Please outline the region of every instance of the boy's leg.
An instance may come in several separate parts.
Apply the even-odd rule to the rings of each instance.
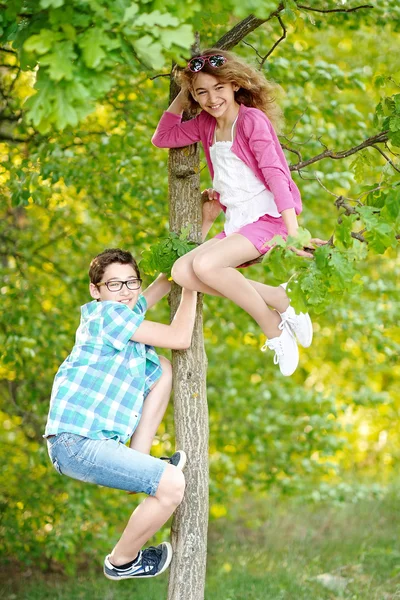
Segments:
[[[112,564],[116,566],[123,565],[135,559],[143,545],[155,534],[170,517],[182,500],[185,486],[184,474],[178,469],[171,465],[167,465],[160,481],[155,496],[150,496],[143,501],[135,510],[132,514],[126,527],[120,539],[114,548],[109,557]]]
[[[130,446],[131,448],[143,453],[149,454],[154,437],[161,422],[169,401],[172,387],[172,368],[170,362],[164,356],[159,357],[162,368],[162,374],[159,380],[156,382],[144,401],[142,415],[138,426],[131,439]]]

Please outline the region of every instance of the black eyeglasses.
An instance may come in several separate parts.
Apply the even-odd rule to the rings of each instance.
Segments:
[[[201,56],[195,57],[190,60],[187,65],[190,71],[196,73],[203,69],[204,65],[208,62],[212,68],[217,68],[221,67],[226,63],[227,59],[225,56],[217,54],[211,55]]]
[[[110,292],[117,292],[122,290],[124,284],[126,285],[127,289],[133,291],[139,289],[141,285],[142,280],[138,278],[136,279],[132,279],[125,281],[119,281],[115,280],[111,281],[103,282],[96,284],[98,288],[104,284]]]

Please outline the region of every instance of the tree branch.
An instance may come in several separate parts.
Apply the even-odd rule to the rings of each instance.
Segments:
[[[229,50],[240,42],[250,33],[279,14],[284,8],[283,3],[280,3],[275,11],[274,11],[265,19],[260,19],[251,14],[236,25],[228,32],[221,37],[214,45],[215,47],[227,50]]]
[[[289,166],[291,171],[298,171],[301,169],[326,158],[331,158],[336,160],[345,158],[367,147],[373,146],[374,144],[386,142],[388,139],[387,130],[367,139],[359,145],[344,151],[336,152],[328,149],[312,158]]]
[[[0,141],[7,141],[13,143],[25,143],[30,141],[33,137],[34,136],[29,137],[25,139],[12,136],[4,133],[0,133]]]
[[[265,62],[269,57],[275,49],[286,37],[287,30],[280,16],[281,15],[277,15],[277,18],[280,24],[282,29],[282,33],[281,37],[277,40],[267,54],[265,55],[260,64],[260,68],[262,68],[263,67]]]
[[[393,162],[379,147],[372,144],[372,146],[371,147],[378,151],[393,168],[395,170],[400,173],[400,169],[395,166]]]
[[[362,5],[357,7],[351,8],[326,9],[319,9],[303,5],[297,4],[297,7],[300,9],[314,12],[323,13],[349,13],[357,11],[362,9],[373,8],[375,7],[372,5]]]
[[[260,19],[251,14],[240,22],[218,40],[213,47],[229,50],[240,42],[250,33],[265,23],[278,16],[285,8],[283,3],[281,1],[275,11],[271,12],[269,16],[265,19]],[[324,9],[317,9],[303,5],[296,5],[303,10],[324,13],[349,13],[368,8],[374,8],[373,5],[367,4],[352,8]]]

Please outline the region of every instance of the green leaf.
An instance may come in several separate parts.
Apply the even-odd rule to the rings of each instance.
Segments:
[[[395,221],[399,218],[400,212],[400,191],[395,192],[393,191],[388,194],[385,201],[385,207],[381,214],[388,214],[389,218]]]
[[[380,76],[375,77],[374,82],[374,86],[377,88],[383,87],[386,85],[387,77],[383,75],[378,75]]]
[[[63,79],[70,80],[73,78],[73,71],[74,67],[72,62],[77,56],[74,51],[72,41],[56,44],[54,52],[46,54],[40,59],[40,64],[49,66],[49,77],[55,81],[59,81]]]
[[[400,117],[391,117],[389,120],[389,127],[392,132],[395,132],[400,131]]]
[[[161,29],[159,33],[159,37],[160,41],[164,47],[169,48],[174,45],[184,48],[189,48],[193,43],[194,37],[193,30],[191,25],[183,25],[177,29]]]
[[[132,3],[125,11],[123,19],[123,22],[126,22],[132,20],[133,18],[137,13],[139,9],[139,7],[137,3]]]
[[[135,21],[135,26],[139,27],[144,26],[147,30],[157,25],[163,27],[177,27],[179,24],[179,19],[173,16],[168,13],[162,13],[158,10],[148,13],[144,13],[139,16]]]
[[[62,88],[58,87],[55,92],[54,105],[54,112],[56,121],[58,128],[62,130],[68,125],[72,126],[76,126],[78,122],[78,116],[77,112],[74,107],[70,101],[69,95]]]
[[[33,35],[26,40],[24,44],[24,49],[29,52],[36,52],[39,54],[45,54],[50,51],[53,47],[62,37],[61,33],[48,30],[42,29],[39,34]]]
[[[368,242],[368,247],[372,250],[378,254],[383,254],[389,246],[396,247],[397,245],[397,241],[394,232],[392,228],[389,224],[385,223],[379,223],[375,228],[365,234],[365,237]]]
[[[340,217],[341,223],[336,226],[335,233],[335,245],[344,248],[348,248],[352,246],[354,241],[351,235],[353,224],[356,219],[357,219],[357,215],[351,214],[353,215],[343,215]]]
[[[115,38],[111,38],[104,33],[105,32],[98,28],[93,28],[83,34],[79,39],[79,45],[83,51],[83,58],[86,65],[90,68],[95,68],[99,66],[106,56],[106,50],[110,50],[119,47],[120,43],[119,39]]]
[[[160,43],[153,40],[153,38],[148,35],[146,35],[141,38],[134,41],[133,45],[137,53],[145,64],[149,64],[155,69],[159,69],[163,67],[164,63],[164,57],[162,53],[162,47]]]
[[[332,247],[327,244],[322,246],[317,247],[314,252],[314,258],[317,268],[322,271],[327,267],[328,263],[328,259],[332,251]]]
[[[379,219],[379,211],[374,207],[366,206],[361,207],[357,207],[356,210],[360,215],[367,229],[372,229],[378,225]]]
[[[64,0],[40,0],[40,4],[41,8],[46,9],[51,7],[54,8],[58,8],[64,5]]]

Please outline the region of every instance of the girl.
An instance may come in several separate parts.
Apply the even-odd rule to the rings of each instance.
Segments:
[[[191,59],[184,70],[178,74],[181,91],[163,115],[152,139],[154,146],[165,148],[181,147],[202,141],[214,188],[208,195],[215,205],[218,192],[220,206],[225,212],[224,231],[177,261],[171,274],[178,284],[189,289],[230,298],[253,317],[268,338],[262,349],[270,348],[275,351],[274,362],[278,364],[283,375],[290,376],[297,368],[299,357],[296,339],[306,348],[312,342],[312,325],[308,314],[297,314],[290,305],[284,286],[272,287],[248,280],[235,268],[268,252],[272,248],[268,243],[275,235],[296,236],[298,227],[297,216],[301,211],[301,200],[299,190],[293,181],[284,155],[272,124],[277,122],[280,112],[271,96],[275,87],[258,72],[231,53],[215,49],[209,49]],[[181,122],[182,111],[187,108],[201,109],[200,114],[190,121]],[[305,251],[295,250],[300,255],[313,256]],[[207,212],[215,217],[216,211],[210,208]],[[315,238],[314,243],[325,243]],[[206,224],[211,228],[212,221]]]

